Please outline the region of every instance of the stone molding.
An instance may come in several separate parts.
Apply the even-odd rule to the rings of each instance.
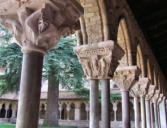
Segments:
[[[150,85],[148,89],[148,92],[145,97],[145,100],[150,100],[153,96],[155,92],[156,86],[154,85]]]
[[[85,45],[78,46],[74,48],[74,51],[78,57],[79,61],[81,64],[83,68],[84,72],[88,79],[111,79],[116,69],[119,64],[118,60],[119,60],[123,57],[124,53],[120,46],[116,43],[110,40],[107,41],[96,43]]]
[[[156,104],[160,95],[160,90],[156,90],[154,95],[153,96],[151,100],[152,103]]]
[[[113,79],[116,84],[120,89],[122,91],[129,91],[132,86],[134,85],[137,80],[140,73],[140,71],[138,67],[136,66],[127,66],[125,67],[118,67],[114,75]]]
[[[149,83],[150,85],[150,80],[147,78],[139,78],[139,82],[138,80],[132,88],[131,87],[130,94],[134,97],[144,97],[146,94],[148,89]]]
[[[28,4],[29,3],[22,4],[17,10],[17,14],[18,18],[13,18],[7,15],[5,16],[1,16],[4,14],[0,14],[0,20],[3,26],[7,28],[12,31],[13,34],[16,39],[18,44],[22,47],[22,51],[25,52],[29,52],[33,51],[40,52],[44,54],[47,50],[51,49],[57,44],[59,40],[62,35],[67,34],[67,35],[71,33],[73,25],[79,20],[79,18],[83,13],[83,9],[80,5],[79,3],[74,0],[55,0],[51,1],[49,0],[47,1],[42,1],[43,3],[42,7],[37,9],[38,10],[34,10],[29,7],[26,7],[34,1],[32,1]]]

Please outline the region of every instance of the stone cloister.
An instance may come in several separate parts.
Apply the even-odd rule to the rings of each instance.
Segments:
[[[13,34],[21,48],[23,53],[23,60],[20,87],[21,87],[20,91],[17,116],[16,128],[37,128],[38,126],[40,100],[41,82],[43,59],[44,55],[57,44],[62,35],[76,32],[78,46],[74,48],[74,50],[90,83],[89,120],[89,128],[110,128],[110,80],[113,80],[120,90],[122,97],[122,119],[121,128],[131,128],[130,119],[131,108],[130,103],[131,96],[134,100],[134,114],[135,128],[167,128],[166,109],[166,79],[157,60],[154,55],[135,17],[133,12],[130,7],[127,0],[73,0],[39,0],[13,0],[0,0],[0,18],[1,24],[13,32]],[[99,107],[98,97],[99,83],[101,81],[101,106]],[[101,118],[101,123],[99,122]]]

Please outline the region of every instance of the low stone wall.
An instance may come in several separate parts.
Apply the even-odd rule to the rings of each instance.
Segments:
[[[71,120],[59,120],[59,125],[62,126],[75,126],[79,128],[88,128],[89,126],[89,121],[85,121],[83,120],[79,121]],[[0,118],[0,123],[16,123],[16,118],[6,119],[8,118]],[[111,128],[122,128],[122,122],[120,121],[111,121]],[[132,121],[131,124],[131,128],[135,128],[134,123],[134,121]],[[42,125],[44,120],[42,119],[40,119],[39,122],[40,125]],[[101,126],[101,121],[100,124]]]

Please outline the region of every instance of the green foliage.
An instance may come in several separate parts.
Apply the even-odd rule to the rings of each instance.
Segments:
[[[61,38],[58,44],[54,49],[50,50],[44,60],[44,78],[47,79],[50,77],[54,77],[54,79],[59,81],[63,87],[64,88],[71,90],[74,90],[82,87],[83,83],[83,76],[84,74],[82,70],[81,66],[78,61],[77,57],[73,51],[73,47],[75,46],[74,41],[75,41],[75,37],[71,36],[65,38]]]
[[[5,74],[0,75],[0,95],[8,92],[12,92],[15,91],[16,93],[19,88],[19,84],[21,71],[22,55],[20,48],[17,44],[13,43],[3,47],[0,47],[0,68],[4,68],[6,69]]]

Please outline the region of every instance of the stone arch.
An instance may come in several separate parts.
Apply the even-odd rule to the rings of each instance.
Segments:
[[[73,103],[71,103],[71,108],[69,114],[69,118],[70,120],[74,120],[75,116],[75,104]]]
[[[140,77],[145,77],[145,67],[143,55],[141,46],[139,43],[137,46],[136,62],[136,63],[140,70],[141,70]]]
[[[117,38],[117,42],[123,50],[124,50],[125,54],[121,60],[120,62],[120,66],[127,66],[132,65],[132,61],[131,48],[130,39],[128,30],[126,20],[125,18],[121,18],[119,22],[118,29]]]
[[[81,120],[86,120],[87,118],[86,111],[86,107],[85,103],[81,103],[81,108],[80,106],[81,112]]]
[[[154,85],[153,71],[152,64],[151,66],[150,60],[151,59],[147,58],[147,77],[152,81],[150,82]]]

